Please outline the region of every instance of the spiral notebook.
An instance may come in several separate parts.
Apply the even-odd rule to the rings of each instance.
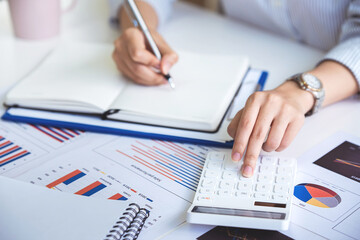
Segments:
[[[133,239],[137,239],[147,218],[149,217],[150,211],[145,208],[141,208],[138,204],[134,203],[130,203],[128,208],[123,212],[123,214],[112,228],[109,233],[104,240],[117,240],[124,239],[122,240]]]
[[[52,190],[0,176],[0,239],[23,240],[23,239],[32,240],[76,240],[80,239],[93,240],[126,240],[137,239],[150,213],[147,209],[141,207],[135,203],[130,203],[121,201],[98,199],[75,195]]]

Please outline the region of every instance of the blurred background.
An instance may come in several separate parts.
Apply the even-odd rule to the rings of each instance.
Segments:
[[[3,86],[7,86],[19,79],[33,68],[34,62],[38,62],[56,45],[58,41],[84,41],[96,43],[107,43],[112,44],[114,40],[119,36],[119,30],[116,26],[109,24],[110,12],[108,1],[100,0],[92,1],[82,0],[78,0],[74,9],[62,15],[61,20],[61,33],[58,37],[36,41],[30,41],[26,39],[16,38],[14,33],[9,8],[9,0],[0,0],[0,93]],[[185,2],[210,11],[218,11],[218,7],[220,0],[179,0],[176,5],[178,6]],[[73,0],[61,0],[62,7],[65,8],[71,4]]]
[[[219,9],[219,0],[182,0],[184,1],[196,4],[197,5],[202,6],[210,10],[214,11],[218,11]]]

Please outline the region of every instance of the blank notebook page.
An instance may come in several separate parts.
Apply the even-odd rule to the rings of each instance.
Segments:
[[[93,112],[101,113],[107,110],[110,105],[116,98],[126,83],[122,78],[115,65],[111,57],[113,46],[105,44],[67,43],[63,43],[55,48],[39,67],[32,72],[29,76],[24,79],[8,94],[7,98],[13,101],[17,99],[26,99],[25,103],[31,104],[31,101],[47,103],[45,108],[54,109],[58,106],[66,106],[68,110],[77,111],[77,106],[81,112],[81,107],[90,109]],[[83,112],[89,112],[89,110],[84,109]]]
[[[248,68],[248,59],[242,56],[200,54],[182,51],[179,51],[179,60],[170,71],[176,85],[176,89],[171,89],[169,84],[158,86],[149,87],[132,84],[128,84],[117,100],[112,106],[113,108],[131,112],[137,112],[168,119],[188,120],[196,122],[214,122],[219,123],[236,92]]]

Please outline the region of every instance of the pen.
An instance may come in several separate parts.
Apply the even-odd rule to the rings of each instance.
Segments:
[[[161,60],[161,54],[149,30],[148,29],[146,24],[141,15],[139,10],[138,9],[134,0],[126,0],[125,3],[125,9],[127,12],[132,22],[135,27],[140,27],[140,28],[144,35],[146,39],[154,54],[158,60]],[[171,74],[164,74],[164,76],[170,84],[171,88],[175,89],[175,84],[173,80],[170,75]]]
[[[264,71],[263,71],[260,77],[256,86],[255,91],[262,91],[264,88],[265,82],[268,76],[268,72]]]

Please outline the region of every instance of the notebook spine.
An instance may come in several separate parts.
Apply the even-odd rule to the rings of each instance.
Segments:
[[[109,232],[105,239],[106,240],[132,240],[137,239],[146,220],[149,216],[149,211],[144,208],[140,208],[140,206],[135,203],[131,203],[122,215]]]
[[[117,113],[121,110],[118,109],[111,109],[106,111],[101,115],[101,119],[103,120],[106,120],[109,115]]]

